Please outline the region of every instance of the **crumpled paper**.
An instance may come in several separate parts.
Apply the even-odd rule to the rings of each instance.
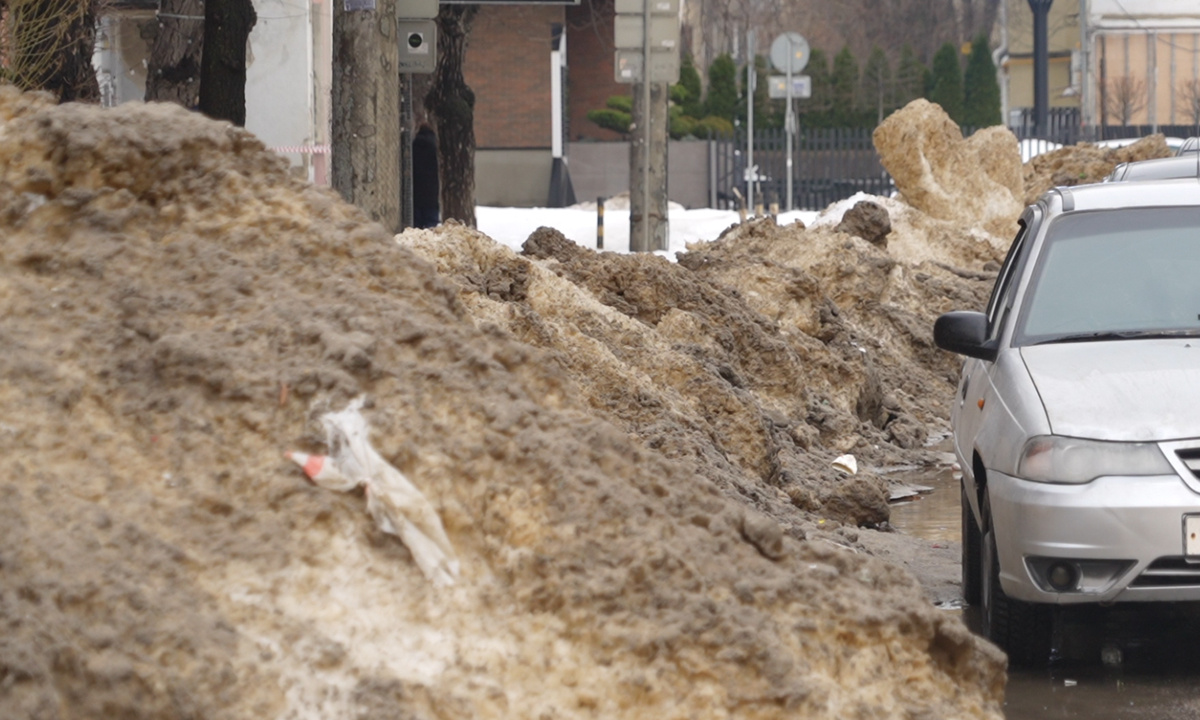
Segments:
[[[381,457],[370,444],[368,423],[360,412],[365,398],[359,397],[352,401],[343,411],[323,414],[320,421],[325,431],[329,455],[315,455],[294,451],[286,453],[287,457],[302,467],[306,475],[318,486],[336,491],[349,491],[364,485],[368,512],[382,531],[399,537],[411,553],[424,576],[436,585],[452,585],[460,573],[460,564],[434,508],[420,491],[398,470]]]

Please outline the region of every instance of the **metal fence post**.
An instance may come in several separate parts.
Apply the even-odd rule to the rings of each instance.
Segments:
[[[605,199],[602,197],[597,197],[597,249],[604,250],[604,227]]]

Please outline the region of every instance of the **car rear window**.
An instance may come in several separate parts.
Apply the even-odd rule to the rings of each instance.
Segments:
[[[1089,338],[1110,339],[1104,335],[1150,331],[1200,331],[1200,207],[1096,210],[1062,216],[1051,222],[1034,268],[1018,322],[1015,345]]]

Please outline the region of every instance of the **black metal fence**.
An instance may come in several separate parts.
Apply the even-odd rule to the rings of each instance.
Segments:
[[[793,162],[792,205],[794,209],[818,210],[861,191],[875,195],[888,195],[894,186],[882,166],[871,139],[872,129],[802,129],[793,140],[792,155]],[[740,202],[733,191],[735,187],[744,199],[748,194],[748,186],[752,181],[754,202],[766,207],[776,203],[781,210],[787,210],[787,137],[781,128],[756,132],[753,159],[754,171],[748,167],[745,136],[716,142],[714,162],[716,206],[722,208],[736,208]]]
[[[872,129],[802,129],[793,140],[792,208],[800,210],[819,210],[859,192],[887,196],[894,192],[894,184],[881,163],[872,141]],[[754,203],[765,208],[776,203],[781,211],[788,208],[787,187],[786,136],[781,128],[756,131],[753,163],[757,172],[749,171],[747,160],[747,143],[743,131],[734,138],[713,141],[711,161],[711,205],[724,209],[736,209],[747,197],[752,181]],[[1081,126],[1075,109],[1053,109],[1047,132],[1039,133],[1030,122],[1021,122],[1010,128],[1020,141],[1026,141],[1026,157],[1057,147],[1086,142],[1139,138],[1156,133],[1183,138],[1200,135],[1200,128],[1191,125],[1151,126]],[[970,135],[974,129],[964,128],[964,135]]]

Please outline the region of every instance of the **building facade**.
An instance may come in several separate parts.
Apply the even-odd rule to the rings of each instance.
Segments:
[[[1190,0],[1056,0],[1051,7],[1048,26],[1050,108],[1078,108],[1078,122],[1085,126],[1200,126],[1200,3]],[[999,32],[998,66],[1009,124],[1018,124],[1033,108],[1033,18],[1027,0],[1003,0]]]

